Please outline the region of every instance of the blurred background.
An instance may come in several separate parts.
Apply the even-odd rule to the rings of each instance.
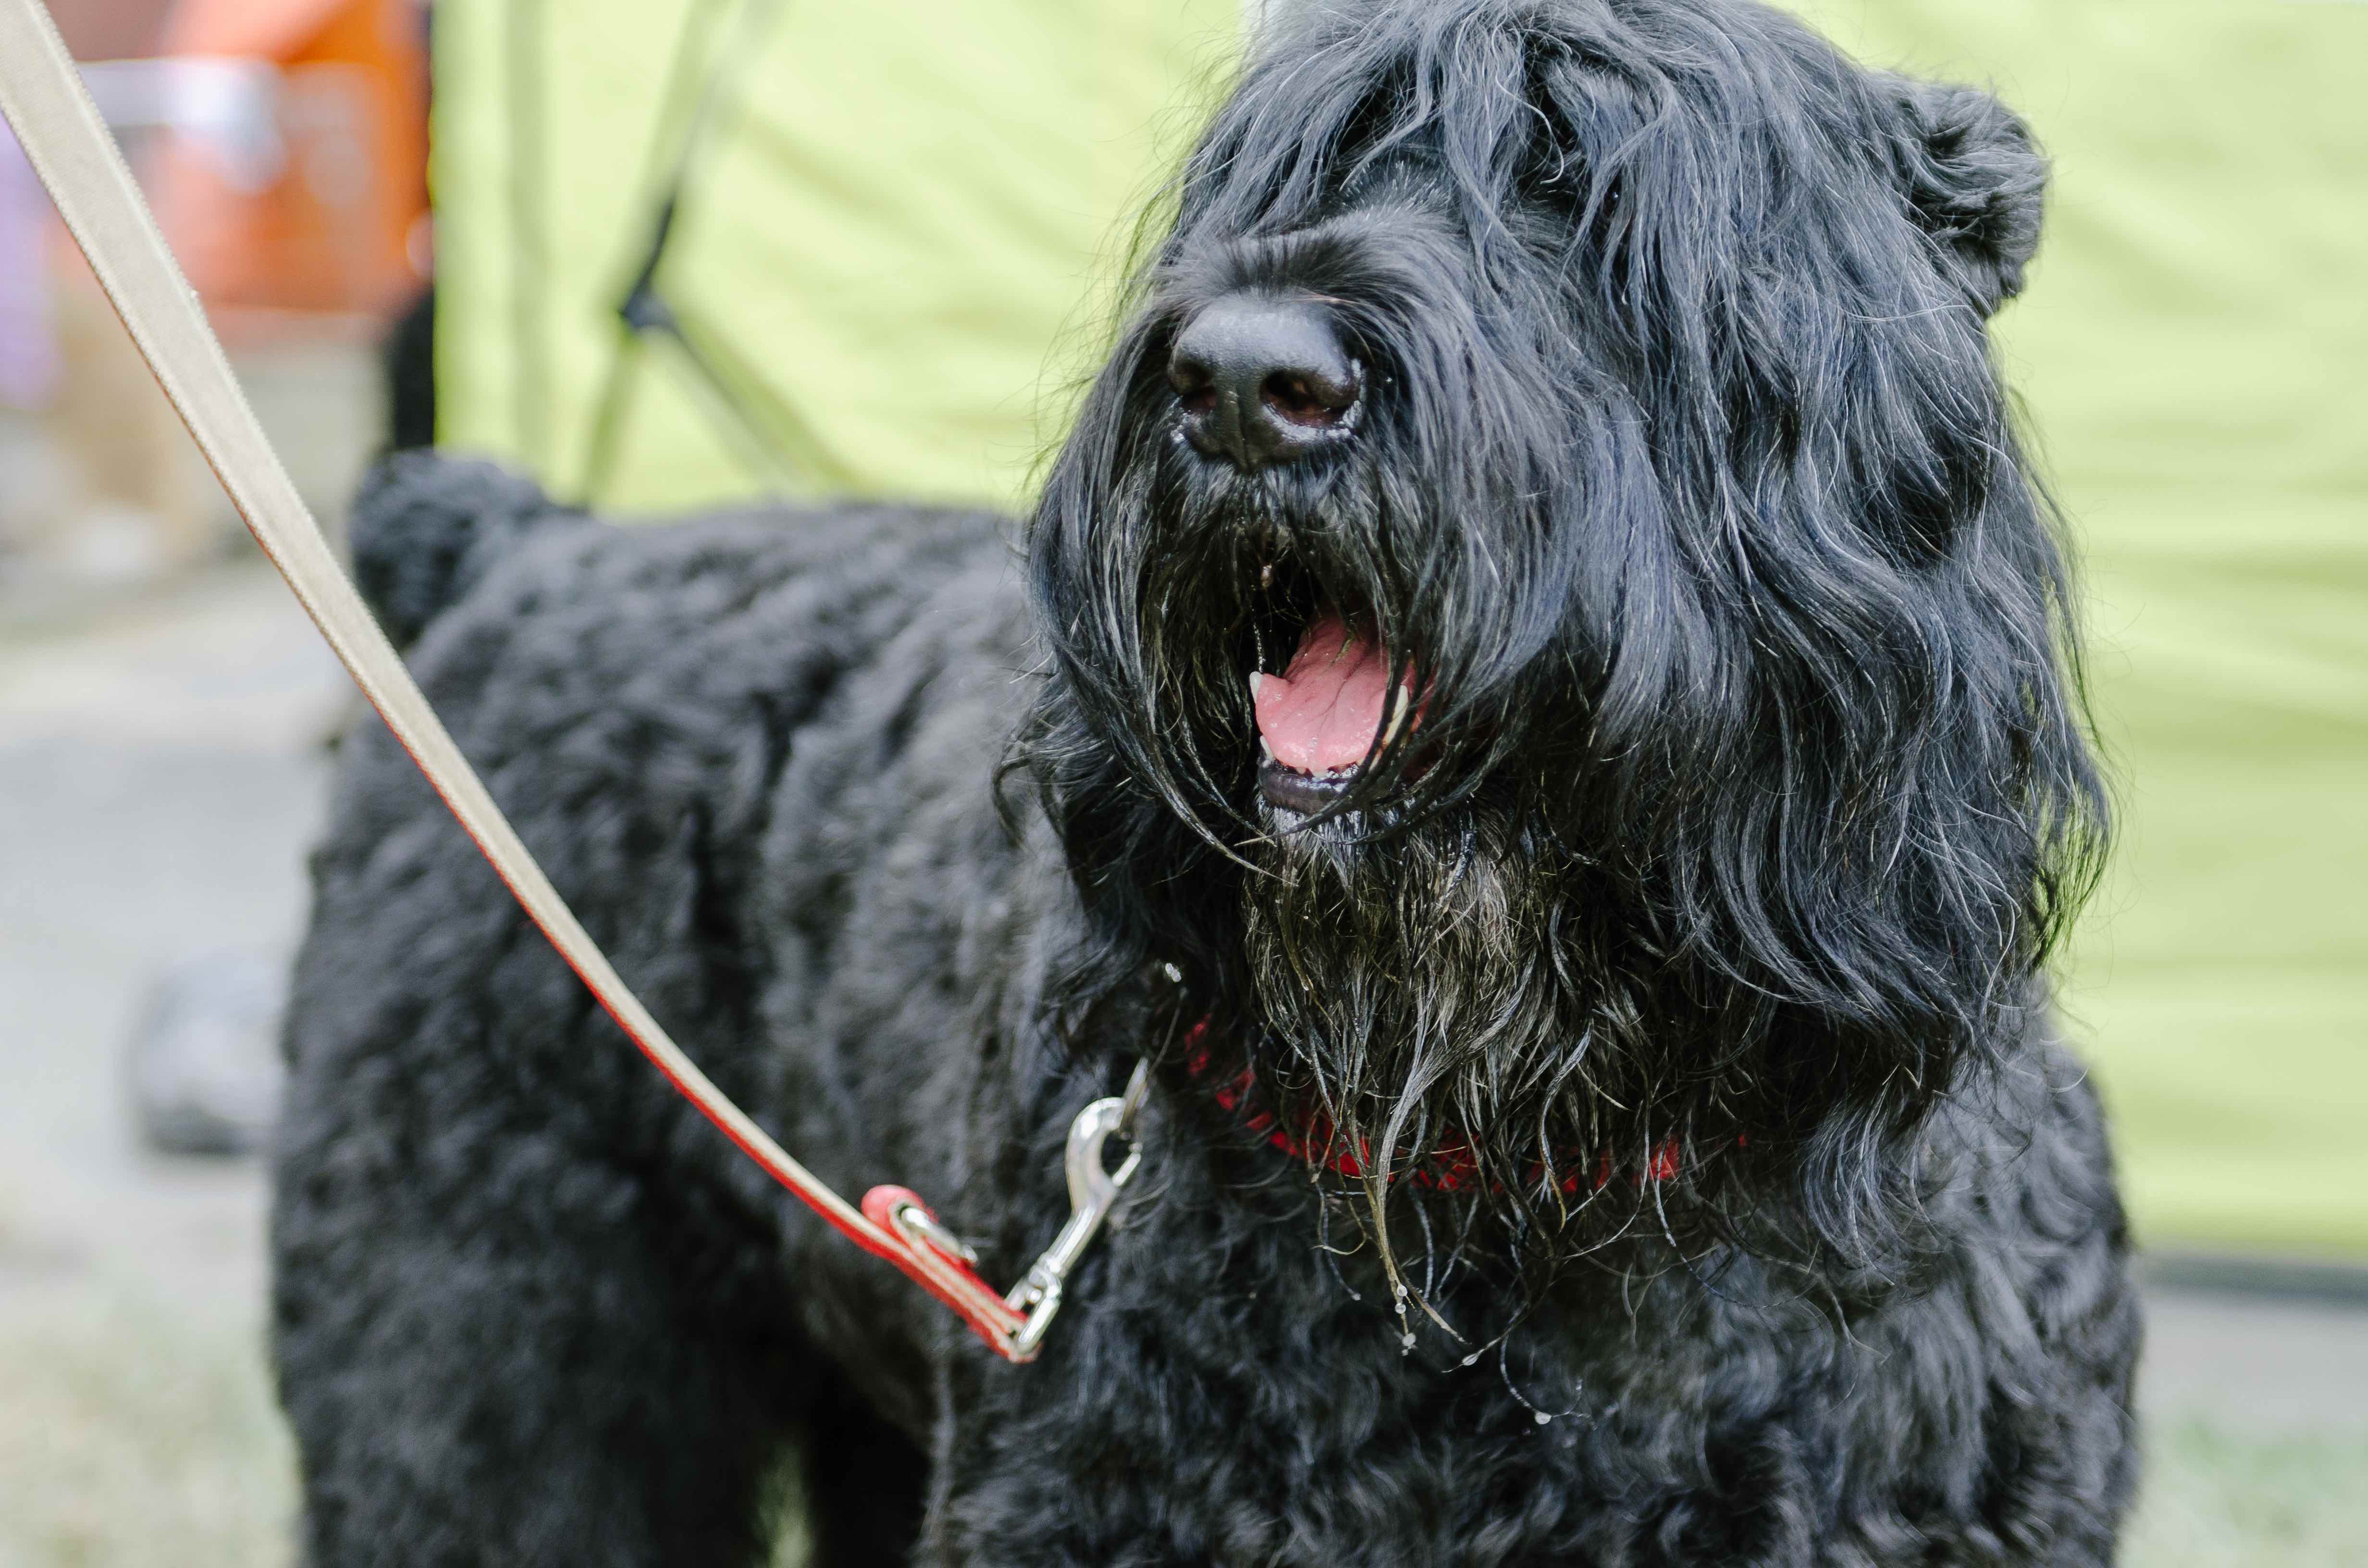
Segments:
[[[1019,505],[1099,346],[1133,221],[1224,85],[1261,6],[1243,0],[935,0],[833,8],[778,1],[52,0],[52,8],[298,482],[330,528],[372,454],[431,441],[505,456],[564,497],[639,515],[765,494],[874,493]],[[1799,0],[1799,7],[1868,62],[1991,85],[2032,121],[2058,163],[2051,231],[2029,293],[2000,319],[2000,341],[2087,562],[2093,688],[2123,803],[2117,868],[2066,966],[2066,1010],[2113,1108],[2156,1324],[2142,1395],[2156,1461],[2132,1562],[2368,1564],[2368,4],[2338,0]],[[263,1370],[261,1232],[280,970],[304,917],[302,867],[348,698],[340,674],[245,538],[3,133],[0,141],[0,1565],[286,1563],[293,1472]]]

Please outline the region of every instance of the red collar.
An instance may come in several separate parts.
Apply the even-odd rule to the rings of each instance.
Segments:
[[[1235,1077],[1214,1086],[1211,1096],[1223,1109],[1241,1115],[1247,1131],[1265,1134],[1269,1144],[1305,1165],[1319,1165],[1341,1176],[1362,1180],[1372,1153],[1360,1142],[1352,1146],[1320,1110],[1309,1109],[1297,1131],[1281,1125],[1273,1113],[1256,1105],[1254,1071],[1246,1066]],[[1432,1191],[1457,1192],[1472,1189],[1479,1181],[1477,1160],[1466,1138],[1454,1133],[1407,1174],[1414,1185]],[[1635,1179],[1639,1182],[1672,1180],[1680,1169],[1680,1143],[1671,1138],[1659,1144]],[[1185,1069],[1195,1079],[1207,1077],[1213,1064],[1204,1039],[1210,1024],[1203,1018],[1187,1034]],[[1596,1161],[1590,1187],[1598,1191],[1609,1184],[1615,1173],[1611,1155],[1606,1151]],[[1576,1170],[1558,1184],[1565,1194],[1577,1194],[1584,1181]]]

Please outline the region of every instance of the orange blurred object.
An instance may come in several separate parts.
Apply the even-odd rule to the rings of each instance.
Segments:
[[[148,179],[165,230],[190,278],[228,336],[270,335],[290,328],[318,333],[322,315],[378,319],[412,295],[424,280],[427,132],[424,11],[417,0],[180,0],[159,41],[158,54],[201,69],[186,74],[198,91],[213,91],[225,83],[263,83],[261,141],[268,157],[226,158],[222,145],[180,132],[163,139]]]

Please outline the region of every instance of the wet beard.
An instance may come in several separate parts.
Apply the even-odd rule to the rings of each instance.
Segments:
[[[1359,1213],[1395,1275],[1412,1230],[1416,1244],[1495,1260],[1525,1276],[1557,1254],[1577,1214],[1608,1191],[1594,1167],[1604,1132],[1588,1079],[1590,1032],[1566,963],[1556,961],[1554,915],[1564,885],[1498,814],[1479,811],[1375,843],[1357,843],[1355,819],[1291,832],[1292,814],[1270,811],[1258,861],[1267,874],[1246,880],[1246,954],[1269,1035],[1251,1059],[1260,1095],[1286,1127],[1310,1130],[1308,1154],[1364,1192]]]

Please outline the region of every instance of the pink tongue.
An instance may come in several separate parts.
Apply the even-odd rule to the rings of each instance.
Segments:
[[[1285,767],[1311,776],[1353,768],[1364,760],[1383,722],[1389,677],[1387,654],[1373,641],[1354,634],[1338,615],[1326,615],[1307,630],[1285,676],[1253,676],[1253,701],[1258,727],[1272,756]]]

